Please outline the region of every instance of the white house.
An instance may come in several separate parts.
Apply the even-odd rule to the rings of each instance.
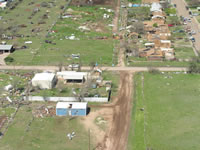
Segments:
[[[50,89],[54,87],[56,83],[57,79],[54,73],[39,73],[35,74],[35,75],[32,80],[32,85],[35,87],[39,87],[41,89]]]

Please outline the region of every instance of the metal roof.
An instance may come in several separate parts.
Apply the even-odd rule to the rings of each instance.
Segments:
[[[60,77],[61,77],[66,80],[83,80],[83,78],[87,78],[87,74],[89,73],[85,72],[82,72],[68,71],[65,71],[61,72],[57,72],[57,76]]]
[[[161,8],[163,7],[158,3],[152,3],[150,10],[151,11],[162,11]]]
[[[71,104],[71,108],[74,109],[86,109],[87,107],[87,102],[58,102],[56,106],[56,110],[58,108],[62,108],[66,109],[70,107]]]
[[[10,49],[14,46],[10,45],[0,45],[0,50],[12,50]]]
[[[48,81],[52,81],[54,79],[55,75],[54,73],[37,73],[36,75],[35,73],[34,79],[33,77],[32,81],[37,81],[35,80],[39,81],[37,80],[41,81],[45,81],[43,80]]]

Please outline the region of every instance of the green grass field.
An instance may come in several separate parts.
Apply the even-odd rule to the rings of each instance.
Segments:
[[[195,150],[200,149],[199,139],[200,135],[199,118],[200,113],[199,111],[200,103],[199,99],[200,93],[200,85],[197,83],[200,82],[200,75],[182,74],[169,73],[161,74],[154,74],[144,73],[144,88],[142,85],[142,74],[135,75],[135,88],[134,107],[132,113],[132,119],[128,145],[128,149],[133,150],[145,150],[149,148],[157,150]],[[139,110],[144,107],[144,111]]]
[[[64,0],[54,3],[56,2],[47,1],[48,7],[42,7],[42,0],[33,3],[23,1],[13,10],[6,10],[1,13],[3,17],[3,21],[9,23],[4,23],[1,28],[5,29],[4,34],[9,35],[22,35],[25,37],[15,37],[14,39],[6,41],[9,44],[14,44],[18,49],[13,53],[10,56],[14,58],[14,62],[8,64],[15,65],[56,65],[62,62],[63,64],[68,65],[72,63],[80,63],[80,61],[82,65],[88,65],[93,62],[104,65],[109,66],[118,62],[113,54],[115,45],[119,41],[112,39],[112,27],[107,25],[112,24],[114,14],[112,11],[108,13],[108,9],[113,9],[109,6],[86,6],[82,7],[68,6],[65,12],[72,14],[73,18],[65,18],[63,19],[59,18],[60,14],[64,11],[60,8],[68,3]],[[70,58],[72,54],[80,54],[81,58],[80,60]],[[33,12],[37,7],[39,10],[30,20],[29,18]],[[71,40],[65,38],[70,37],[73,33],[78,40]],[[89,31],[85,31],[78,28],[81,26],[87,26],[89,29]],[[104,14],[108,14],[110,18],[103,19]],[[39,21],[44,21],[46,24],[38,24]],[[32,44],[25,44],[26,41],[32,41]],[[19,48],[24,45],[28,47],[25,49]],[[45,15],[49,16],[45,19],[40,19]],[[46,43],[45,40],[51,41],[53,43]],[[26,27],[18,27],[21,25],[26,25]],[[70,7],[71,11],[67,11]],[[33,28],[36,31],[32,32]],[[56,23],[53,27],[52,25],[56,22]],[[9,27],[12,28],[8,30]],[[55,31],[54,33],[50,31]]]
[[[80,122],[80,118],[76,118],[69,121],[69,118],[65,117],[51,117],[39,118],[35,118],[29,128],[28,125],[32,117],[32,111],[26,106],[22,106],[16,116],[13,122],[9,127],[5,135],[0,141],[0,150],[6,150],[4,149],[15,150],[47,150],[45,149],[52,150],[58,149],[63,150],[83,150],[88,149],[88,144],[89,140],[87,131]],[[76,136],[71,140],[68,139],[67,134],[72,132],[76,132]],[[94,142],[91,138],[91,149]]]

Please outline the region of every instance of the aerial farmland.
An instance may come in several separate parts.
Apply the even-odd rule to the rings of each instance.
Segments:
[[[199,18],[200,4],[198,0],[176,0],[170,1],[164,0],[46,0],[0,0],[0,150],[55,150],[59,149],[68,150],[194,150],[200,149],[199,140],[200,130],[198,126],[200,122],[199,118],[200,72],[200,31]]]

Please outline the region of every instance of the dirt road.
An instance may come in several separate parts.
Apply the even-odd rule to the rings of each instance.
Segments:
[[[120,4],[120,0],[117,0],[117,5],[115,9],[115,16],[113,20],[113,25],[114,25],[113,29],[113,33],[117,33],[118,31],[118,24],[119,18]]]
[[[194,50],[196,56],[198,56],[198,54],[196,51],[197,51],[200,52],[200,34],[199,30],[200,32],[199,24],[195,18],[193,18],[195,17],[191,18],[191,23],[188,22],[187,26],[190,26],[192,30],[194,30],[196,33],[197,34],[192,36],[195,38],[196,42],[194,42],[194,46],[196,50],[195,52]],[[190,11],[186,9],[187,3],[183,0],[173,0],[172,2],[177,5],[177,12],[179,16],[181,16],[185,17],[190,18],[189,12]]]
[[[108,104],[109,109],[113,109],[113,116],[111,124],[106,134],[102,143],[101,144],[101,150],[126,150],[126,148],[128,137],[129,130],[130,124],[132,104],[131,106],[132,97],[133,85],[132,86],[133,78],[133,77],[131,73],[125,72],[121,72],[120,75],[120,82],[119,93],[115,101],[113,102],[114,104],[111,108]]]
[[[49,71],[53,71],[58,70],[58,66],[0,66],[0,70],[39,70],[44,71],[48,70]],[[144,71],[148,71],[149,67],[101,67],[102,70],[107,71],[124,71],[135,72]],[[154,68],[159,70],[162,71],[187,71],[188,68],[186,67],[154,67]],[[81,67],[82,70],[91,70],[91,67],[90,67],[84,66],[86,67]]]

